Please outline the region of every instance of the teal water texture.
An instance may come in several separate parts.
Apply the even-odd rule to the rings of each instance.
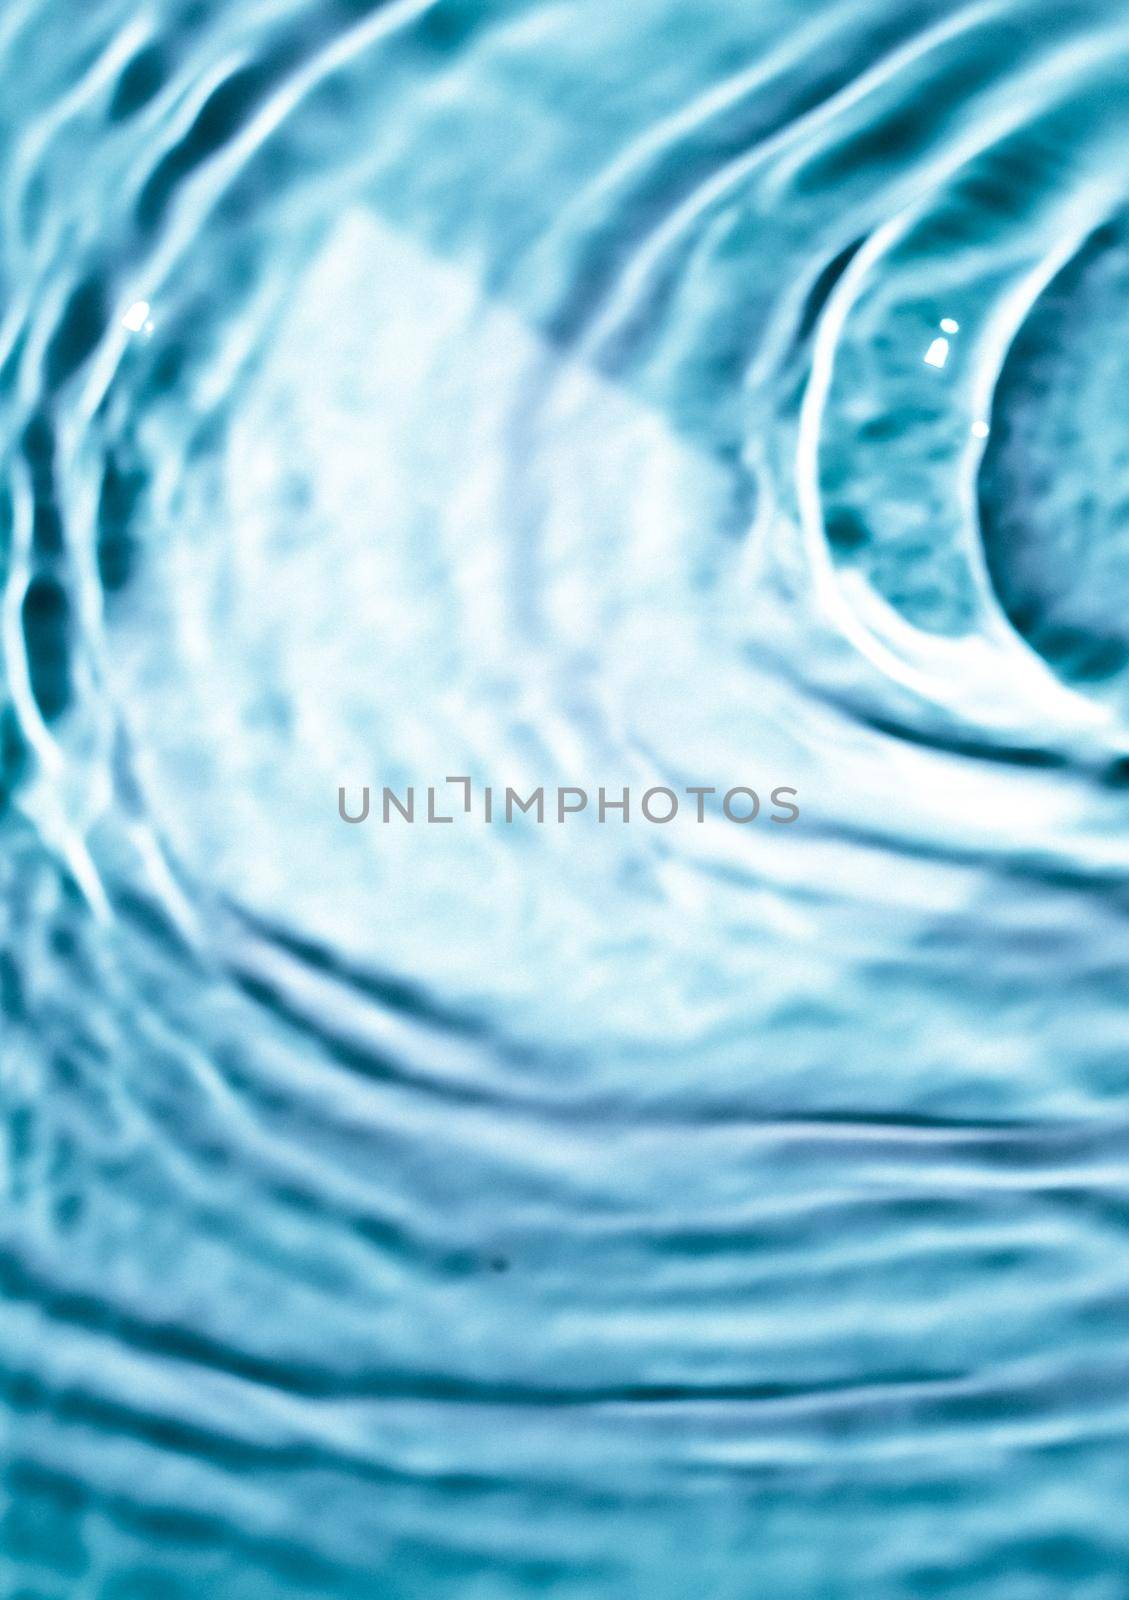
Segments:
[[[0,1232],[0,1590],[14,1600],[520,1600],[1124,1600],[1129,1594],[1129,725],[1129,458],[1124,391],[1129,313],[1129,11],[1093,0],[756,0],[7,0],[0,12],[0,883],[4,1202]],[[428,784],[450,773],[506,785],[796,787],[798,825],[615,825],[345,826],[337,786]]]

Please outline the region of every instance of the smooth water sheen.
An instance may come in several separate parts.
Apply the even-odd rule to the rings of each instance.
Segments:
[[[4,1130],[1,1591],[15,1600],[505,1600],[537,1594],[569,1600],[1124,1600],[1129,1591],[1129,407],[1129,10],[1108,0],[385,0],[6,0],[0,14],[0,351]],[[799,825],[682,825],[345,826],[337,786],[425,784],[459,772],[493,784],[796,786]]]

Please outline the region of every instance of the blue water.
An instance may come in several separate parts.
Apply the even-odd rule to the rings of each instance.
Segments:
[[[1129,1594],[1129,444],[1129,11],[1106,0],[846,0],[7,0],[0,12],[0,868],[4,1197],[0,1241],[0,1593],[12,1600],[510,1600],[536,1594],[567,1600],[1124,1600]],[[800,823],[638,825],[343,825],[336,791],[470,774],[476,784],[795,786]]]

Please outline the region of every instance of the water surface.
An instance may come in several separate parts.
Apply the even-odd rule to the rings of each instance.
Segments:
[[[0,16],[0,828],[5,1202],[0,1240],[4,1592],[20,1600],[284,1600],[288,1597],[795,1600],[1125,1600],[1129,1459],[1129,935],[1129,453],[1123,421],[1129,275],[1129,12],[1110,3],[658,0],[202,0],[10,0]],[[576,825],[344,826],[337,786],[426,784],[453,772],[482,784],[796,786],[803,815],[796,827]]]

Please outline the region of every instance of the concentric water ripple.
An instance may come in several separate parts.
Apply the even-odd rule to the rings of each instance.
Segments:
[[[1123,968],[1129,948],[1129,437],[1120,385],[1129,330],[1129,12],[1104,0],[894,4],[887,0],[566,0],[9,0],[0,14],[0,639],[4,1163],[0,1589],[15,1600],[281,1600],[293,1596],[732,1600],[1123,1600],[1129,1592],[1129,1023]],[[795,788],[798,826],[598,824],[343,826],[337,787],[425,785],[460,772],[479,784]]]

